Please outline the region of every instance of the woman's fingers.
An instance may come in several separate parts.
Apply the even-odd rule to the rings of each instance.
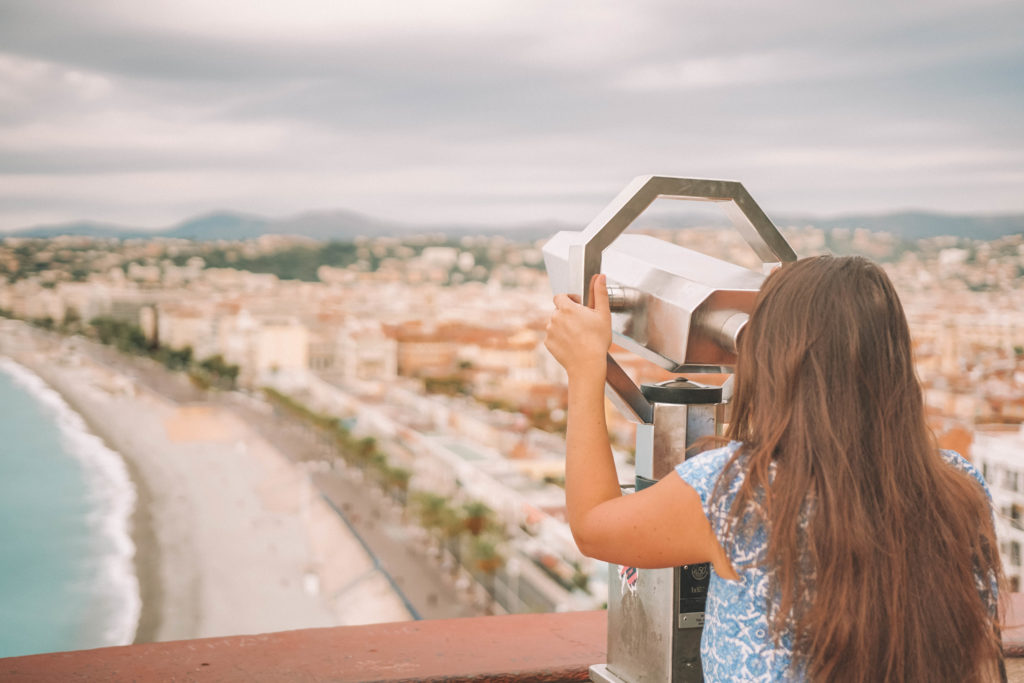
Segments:
[[[589,284],[589,308],[601,312],[610,312],[608,295],[606,281],[606,276],[602,274],[594,275]],[[570,304],[581,306],[581,301],[579,295],[563,293],[557,294],[554,298],[554,303],[557,309],[571,308]]]
[[[566,310],[580,305],[578,302],[578,298],[574,295],[562,294],[558,294],[553,299],[555,307],[559,310]]]
[[[591,308],[601,313],[610,315],[610,309],[606,281],[606,275],[599,274],[592,277],[590,284],[590,295],[589,299]]]
[[[559,363],[572,375],[578,372],[603,372],[606,365],[605,357],[611,341],[610,313],[604,276],[597,276],[589,282],[590,306],[580,304],[577,297],[566,294],[559,294],[554,297],[555,310],[548,323],[545,345]]]

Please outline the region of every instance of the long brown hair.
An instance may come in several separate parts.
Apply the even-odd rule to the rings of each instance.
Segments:
[[[878,266],[859,257],[809,257],[784,266],[767,278],[741,339],[729,437],[743,443],[725,473],[726,483],[741,467],[747,474],[731,509],[729,534],[763,523],[769,531],[766,561],[771,570],[769,619],[774,638],[792,633],[795,665],[814,681],[970,681],[991,679],[1003,669],[997,618],[991,608],[1002,574],[989,503],[979,483],[944,462],[926,422],[921,389],[914,370],[910,337],[904,312],[890,280]]]

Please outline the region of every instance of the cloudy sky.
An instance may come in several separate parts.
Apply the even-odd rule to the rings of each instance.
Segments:
[[[400,221],[510,224],[551,218],[585,224],[634,176],[651,173],[741,180],[768,212],[836,213],[916,208],[957,212],[1019,212],[1024,210],[1024,7],[1020,0],[843,1],[643,0],[620,1],[352,0],[0,0],[0,230],[80,218],[159,228],[202,212],[225,208],[278,217],[308,210],[345,208]]]

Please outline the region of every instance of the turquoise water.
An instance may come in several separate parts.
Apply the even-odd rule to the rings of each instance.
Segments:
[[[131,643],[134,636],[140,606],[138,585],[132,562],[134,550],[129,534],[130,517],[136,495],[120,457],[87,431],[80,417],[35,375],[10,360],[0,357],[0,657]]]

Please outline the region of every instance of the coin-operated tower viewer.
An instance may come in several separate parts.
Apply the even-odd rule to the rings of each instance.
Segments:
[[[644,176],[635,179],[581,232],[558,232],[543,248],[545,263],[554,292],[576,294],[585,304],[592,275],[602,272],[607,277],[614,340],[622,347],[674,373],[699,378],[701,373],[730,373],[735,364],[737,343],[765,276],[780,263],[797,259],[791,247],[739,182],[657,176]],[[700,642],[710,567],[705,564],[655,570],[610,567],[607,662],[591,667],[591,680],[612,683],[701,681]],[[732,383],[730,375],[722,386],[684,378],[638,387],[609,354],[606,393],[616,407],[637,424],[635,489],[645,488],[671,472],[686,456],[688,447],[702,437],[720,434],[726,418]],[[653,237],[621,233],[659,197],[718,203],[763,264],[760,273]]]

